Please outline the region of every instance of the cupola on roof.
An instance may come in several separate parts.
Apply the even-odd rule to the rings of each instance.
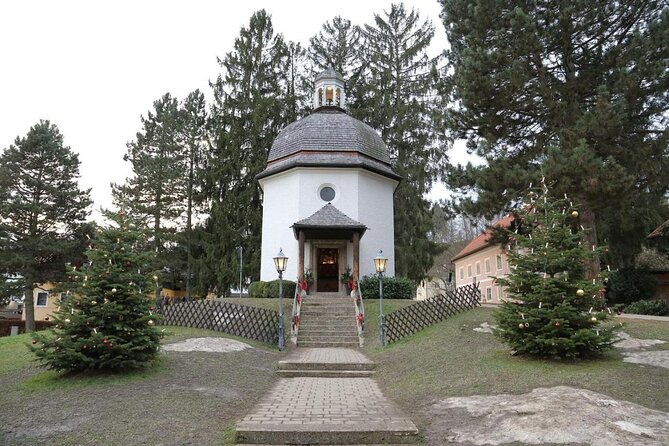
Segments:
[[[293,167],[304,166],[327,167],[361,167],[394,179],[399,180],[399,176],[392,171],[390,158],[385,144],[379,134],[370,126],[352,117],[344,110],[345,96],[343,77],[332,68],[328,68],[317,75],[314,84],[314,111],[309,115],[285,127],[274,140],[268,156],[267,167],[257,178],[263,178]]]

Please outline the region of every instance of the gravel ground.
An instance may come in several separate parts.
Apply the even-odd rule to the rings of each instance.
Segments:
[[[27,390],[19,383],[46,372],[32,363],[6,374],[0,374],[0,416],[2,423],[0,430],[0,445],[163,445],[219,445],[224,443],[226,431],[262,397],[275,381],[274,364],[278,357],[278,353],[258,348],[249,348],[244,350],[225,353],[190,351],[183,352],[169,351],[161,353],[163,357],[156,371],[136,379],[106,380],[94,380],[87,384],[84,378],[61,378],[78,381],[68,385],[58,385],[36,391]],[[220,340],[211,345],[221,345]]]

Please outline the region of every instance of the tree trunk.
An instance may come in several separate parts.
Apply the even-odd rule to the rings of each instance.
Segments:
[[[590,250],[594,245],[595,249],[598,247],[595,215],[593,211],[589,209],[582,209],[581,214],[581,223],[586,230],[585,240]],[[599,256],[596,252],[586,266],[586,278],[590,280],[597,277],[600,272],[600,265]]]
[[[26,333],[35,331],[35,324],[34,303],[33,288],[31,283],[31,288],[24,291],[24,303],[25,325],[25,331]]]

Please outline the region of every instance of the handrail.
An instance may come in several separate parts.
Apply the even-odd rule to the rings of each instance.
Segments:
[[[357,285],[355,301],[356,311],[356,324],[358,331],[358,333],[361,343],[364,330],[364,319],[365,315],[363,298],[361,290],[360,283],[358,279],[356,279],[356,285]]]
[[[291,317],[291,340],[295,343],[297,343],[297,337],[299,329],[300,321],[300,317],[302,302],[302,289],[299,279],[298,281],[295,290],[293,301]]]

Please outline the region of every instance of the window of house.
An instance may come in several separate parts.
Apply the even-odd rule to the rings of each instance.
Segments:
[[[47,306],[48,297],[48,293],[46,292],[39,292],[37,295],[36,306],[43,307]]]
[[[320,88],[318,90],[318,105],[321,106],[323,105],[323,90],[324,89]]]
[[[480,262],[476,262],[476,272],[477,276],[481,274],[481,267]]]
[[[329,86],[327,87],[326,88],[326,97],[325,101],[327,105],[331,105],[333,104],[334,96],[333,98],[334,94],[333,87]]]
[[[341,94],[341,90],[342,89],[338,88],[336,90],[336,105],[340,107],[342,107]]]
[[[464,279],[464,268],[462,267],[460,267],[460,279]]]
[[[490,287],[486,287],[486,300],[487,302],[491,302],[492,300],[492,288]]]
[[[485,269],[486,273],[490,273],[491,271],[491,267],[490,260],[491,259],[487,258],[485,260]]]
[[[471,264],[467,266],[468,276],[469,277],[473,276],[472,275],[472,268]]]
[[[502,268],[502,259],[501,255],[497,255],[496,258],[496,264],[497,270],[501,270]]]

